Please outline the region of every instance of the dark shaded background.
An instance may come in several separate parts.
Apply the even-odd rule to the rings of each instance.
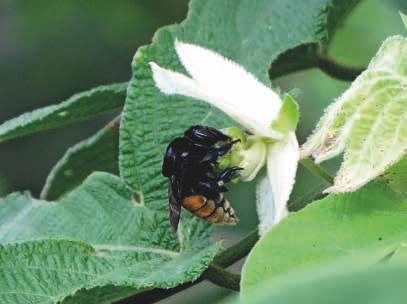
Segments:
[[[96,1],[36,0],[0,0],[0,122],[36,108],[62,101],[73,94],[101,84],[125,81],[130,78],[130,63],[138,46],[149,43],[156,29],[161,26],[181,21],[187,13],[187,0],[126,0],[116,1],[100,0]],[[0,195],[17,190],[31,190],[34,195],[38,195],[48,172],[68,147],[91,135],[108,121],[112,114],[62,128],[0,144]],[[352,13],[336,34],[329,49],[329,53],[335,60],[348,65],[365,66],[386,37],[393,34],[407,34],[398,15],[398,10],[407,11],[407,0],[364,0]],[[301,118],[298,133],[301,142],[309,135],[325,107],[348,87],[349,83],[334,80],[317,70],[308,70],[280,78],[275,82],[285,90],[299,88],[302,93],[298,98],[301,108]],[[238,228],[217,229],[217,238],[226,237],[229,243],[256,225],[253,185],[245,185],[232,189],[231,200],[239,213],[244,215]],[[212,303],[229,293],[206,282],[199,287],[190,289],[183,294],[170,298],[166,303],[189,303],[191,298],[196,303]],[[300,168],[292,200],[296,200],[313,186],[321,182]],[[332,169],[339,161],[332,161],[327,166]]]
[[[158,27],[182,20],[187,13],[187,0],[145,1],[141,0],[99,1],[31,0],[0,0],[0,122],[36,108],[62,101],[73,94],[101,84],[125,81],[130,78],[130,63],[137,47],[150,42],[153,34]],[[108,118],[104,118],[77,124],[37,135],[11,141],[0,146],[0,175],[7,181],[9,191],[30,189],[34,194],[38,194],[52,165],[57,161],[68,147],[95,132]]]

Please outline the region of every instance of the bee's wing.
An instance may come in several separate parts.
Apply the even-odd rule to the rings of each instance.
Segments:
[[[167,148],[165,155],[163,160],[162,171],[163,176],[168,177],[169,177],[174,174],[174,162],[176,162],[175,155],[172,148],[172,147],[171,143]]]
[[[170,178],[168,187],[169,207],[169,211],[170,223],[172,228],[172,232],[175,234],[177,232],[177,228],[179,223],[181,210],[181,203],[176,197],[173,190],[174,185],[174,181],[170,181],[172,180]]]

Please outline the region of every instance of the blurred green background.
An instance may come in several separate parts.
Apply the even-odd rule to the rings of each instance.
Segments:
[[[0,0],[0,122],[36,108],[59,102],[80,91],[102,84],[125,81],[130,78],[130,63],[138,46],[149,43],[156,28],[183,20],[187,12],[188,0],[127,0],[115,1],[101,0],[97,1],[29,0]],[[68,147],[91,135],[108,121],[114,114],[39,134],[11,141],[0,145],[0,195],[19,190],[30,190],[36,197],[40,191],[48,172]],[[397,11],[407,11],[407,0],[363,0],[350,15],[335,35],[329,48],[329,55],[340,63],[353,66],[366,66],[384,39],[392,34],[406,34]],[[326,106],[346,89],[350,83],[335,80],[315,69],[292,74],[276,80],[275,84],[286,90],[298,87],[302,92],[298,98],[301,108],[301,119],[298,132],[300,143],[309,135]],[[237,228],[217,228],[216,238],[226,238],[225,245],[239,238],[256,225],[256,212],[254,206],[254,186],[249,184],[233,188],[229,197],[241,218],[241,222]],[[164,301],[168,303],[189,303],[193,298],[194,303],[212,303],[229,293],[206,282]],[[322,186],[321,181],[300,168],[290,207],[295,210],[304,203],[301,199],[304,194],[313,188]],[[326,167],[333,171],[339,162],[334,160],[328,163]]]
[[[75,1],[55,0],[0,0],[0,122],[33,109],[62,101],[75,93],[103,84],[126,81],[131,77],[130,63],[138,46],[149,43],[156,29],[164,25],[181,21],[187,13],[187,0],[167,0],[161,1],[131,0],[109,1],[103,0],[93,1],[79,0]],[[99,119],[72,125],[64,128],[16,140],[0,145],[0,175],[6,182],[9,191],[30,189],[35,195],[39,193],[49,170],[69,146],[92,134],[109,120],[107,116]]]

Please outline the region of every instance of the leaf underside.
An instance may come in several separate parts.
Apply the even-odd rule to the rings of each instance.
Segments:
[[[342,164],[335,178],[334,185],[326,191],[331,192],[341,192],[354,191],[384,172],[390,166],[400,160],[407,150],[407,38],[396,36],[387,39],[369,65],[366,71],[361,74],[353,83],[351,87],[336,101],[328,107],[325,114],[321,119],[314,133],[301,148],[303,157],[313,155],[317,162],[332,158],[345,151]]]

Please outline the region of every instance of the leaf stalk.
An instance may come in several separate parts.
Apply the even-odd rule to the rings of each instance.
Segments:
[[[316,176],[317,176],[321,178],[326,182],[331,185],[333,185],[334,181],[333,177],[323,168],[315,163],[314,161],[309,158],[304,158],[299,161],[300,164],[309,171]]]

